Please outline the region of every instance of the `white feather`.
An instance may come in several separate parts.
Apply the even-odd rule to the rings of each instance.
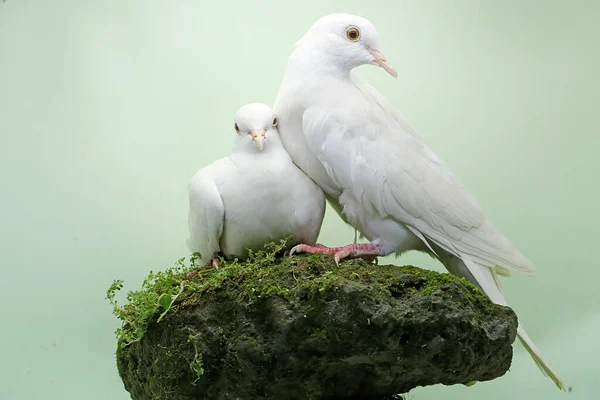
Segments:
[[[190,210],[188,220],[190,238],[187,241],[188,248],[193,252],[198,252],[205,258],[204,262],[206,262],[214,257],[220,250],[220,239],[223,231],[224,217],[224,206],[217,187],[214,181],[204,173],[200,173],[195,175],[189,185],[189,204]]]
[[[489,268],[483,267],[471,261],[467,257],[461,260],[474,278],[474,283],[480,287],[488,296],[493,301],[498,304],[509,306],[502,292],[502,289],[497,278],[494,275],[494,271]],[[517,333],[519,339],[538,367],[544,375],[550,377],[555,384],[562,390],[566,389],[565,385],[562,381],[553,371],[543,359],[539,351],[525,330],[522,324],[519,322]]]

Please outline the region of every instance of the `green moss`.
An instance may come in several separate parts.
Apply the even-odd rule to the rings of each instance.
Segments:
[[[311,337],[316,338],[322,339],[323,340],[327,340],[328,334],[327,336],[327,331],[326,329],[322,329],[316,328],[311,335]]]
[[[120,346],[124,347],[142,339],[149,325],[156,320],[160,322],[182,294],[186,288],[185,276],[192,268],[186,264],[183,257],[172,267],[163,272],[154,273],[152,270],[142,284],[142,288],[137,291],[130,291],[127,295],[127,304],[120,306],[116,299],[116,293],[123,288],[123,280],[115,280],[108,289],[106,297],[113,307],[113,314],[124,323],[121,328],[117,329],[116,333]],[[189,258],[192,266],[198,258],[196,254]]]
[[[202,362],[202,356],[198,349],[196,342],[197,338],[198,338],[198,334],[194,335],[190,333],[188,337],[188,342],[192,344],[194,351],[194,355],[193,359],[190,363],[190,369],[196,374],[196,379],[191,383],[195,385],[197,381],[201,378],[204,373]]]
[[[286,247],[286,240],[266,245],[264,250],[250,253],[246,262],[222,259],[218,270],[210,266],[196,266],[200,255],[194,254],[187,260],[181,257],[173,267],[163,272],[151,272],[144,281],[140,290],[129,292],[127,296],[128,303],[122,306],[116,302],[116,293],[123,288],[123,281],[117,280],[108,288],[107,297],[113,307],[113,313],[124,323],[116,332],[121,348],[141,340],[150,324],[161,322],[173,307],[186,307],[196,304],[199,294],[212,291],[224,291],[226,296],[246,307],[272,297],[281,297],[289,301],[295,299],[295,292],[305,293],[307,298],[320,297],[315,295],[334,289],[339,282],[346,280],[363,282],[391,294],[430,295],[450,284],[459,283],[467,288],[465,292],[472,303],[478,307],[487,308],[492,305],[480,290],[464,279],[452,275],[423,270],[412,266],[375,265],[359,259],[342,261],[338,267],[324,255],[306,255],[280,258]],[[309,309],[320,309],[319,302],[309,305]]]
[[[461,278],[409,266],[377,265],[361,260],[345,260],[337,266],[331,257],[318,255],[282,256],[287,246],[284,241],[251,253],[247,261],[223,260],[218,270],[211,266],[198,266],[198,254],[179,261],[164,272],[150,273],[139,290],[128,292],[126,305],[117,304],[116,293],[123,288],[123,281],[115,281],[106,293],[115,314],[122,322],[118,335],[117,364],[127,390],[137,399],[185,399],[221,396],[220,391],[247,394],[239,398],[283,398],[272,393],[300,393],[295,398],[310,398],[315,393],[351,393],[391,387],[395,394],[418,385],[439,383],[439,377],[432,379],[426,359],[446,374],[442,381],[460,383],[490,379],[504,372],[510,364],[510,345],[516,333],[516,319],[510,310],[492,304],[480,290]],[[362,364],[367,364],[373,387],[353,386],[364,378]],[[326,382],[341,381],[345,384],[330,389]],[[485,362],[492,354],[495,363]]]

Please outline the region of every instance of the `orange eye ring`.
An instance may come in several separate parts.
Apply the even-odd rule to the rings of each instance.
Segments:
[[[360,37],[360,32],[358,28],[354,27],[351,27],[347,29],[346,34],[347,38],[352,41],[357,41]]]

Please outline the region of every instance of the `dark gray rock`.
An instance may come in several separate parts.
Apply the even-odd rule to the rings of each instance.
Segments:
[[[218,283],[185,293],[160,323],[152,322],[142,340],[117,350],[118,368],[126,387],[134,400],[259,399],[287,400],[326,399],[392,399],[395,393],[405,393],[415,387],[442,383],[448,385],[490,380],[501,376],[511,367],[512,345],[516,335],[517,317],[511,309],[492,304],[479,290],[463,279],[413,267],[377,266],[358,260],[344,262],[338,267],[328,258],[309,256],[224,265],[219,273],[229,275]],[[204,274],[198,274],[189,280],[193,282],[211,279]]]

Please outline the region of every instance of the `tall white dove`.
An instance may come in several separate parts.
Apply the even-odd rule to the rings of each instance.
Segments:
[[[273,109],[279,118],[279,129],[284,146],[295,163],[322,188],[329,202],[344,220],[369,240],[369,244],[352,244],[337,248],[314,247],[307,244],[299,244],[291,252],[325,253],[335,255],[336,261],[348,257],[375,258],[414,249],[427,252],[441,261],[451,273],[464,277],[480,287],[495,303],[507,305],[498,278],[514,270],[530,275],[535,274],[531,262],[514,248],[504,236],[494,229],[477,202],[402,116],[373,88],[357,79],[351,72],[355,67],[367,64],[380,66],[395,78],[397,74],[380,50],[378,34],[374,26],[366,19],[348,14],[332,14],[319,19],[297,43],[288,61],[288,66]],[[564,384],[546,364],[521,324],[518,329],[518,337],[541,370],[552,379],[560,389],[565,389]]]
[[[234,128],[237,134],[231,154],[203,168],[192,176],[189,186],[189,237],[187,244],[191,251],[200,253],[202,262],[218,266],[218,254],[243,259],[247,257],[247,249],[260,250],[267,242],[278,241],[292,234],[294,238],[289,244],[305,243],[314,244],[317,240],[325,210],[325,198],[321,189],[294,164],[282,145],[277,130],[278,121],[270,107],[263,104],[253,103],[244,106],[237,111]]]

